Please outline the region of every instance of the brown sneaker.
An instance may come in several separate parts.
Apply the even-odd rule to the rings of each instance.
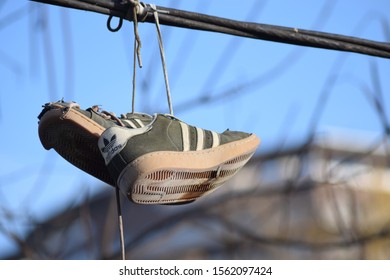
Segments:
[[[256,135],[228,130],[222,133],[218,133],[189,125],[172,116],[156,114],[150,123],[141,128],[131,129],[117,126],[113,126],[106,129],[99,139],[98,145],[108,169],[115,183],[133,202],[143,204],[175,204],[191,202],[215,190],[236,174],[253,155],[260,142]]]
[[[38,117],[39,121],[39,126],[38,130],[40,140],[44,148],[48,150],[52,148],[66,160],[80,169],[110,185],[115,186],[115,182],[110,175],[106,167],[104,160],[101,155],[97,144],[100,136],[107,128],[117,126],[124,126],[130,128],[140,128],[151,122],[152,117],[145,114],[127,114],[117,118],[111,113],[106,112],[100,113],[96,105],[83,111],[77,103],[69,103],[60,101],[43,105],[44,108]]]

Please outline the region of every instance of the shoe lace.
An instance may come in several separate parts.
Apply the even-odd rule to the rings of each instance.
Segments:
[[[115,121],[121,126],[125,127],[125,124],[113,113],[106,111],[102,111],[101,114],[103,114],[109,117],[109,119],[111,119]]]
[[[124,233],[123,218],[121,204],[119,187],[117,186],[115,187],[116,201],[117,211],[118,223],[120,238],[121,255],[121,259],[124,260],[126,259],[126,254],[124,237]],[[91,107],[91,109],[98,113],[103,117],[107,119],[111,119],[115,121],[121,126],[125,127],[125,126],[121,120],[113,113],[106,111],[99,112],[99,107],[100,106],[96,105]]]
[[[136,71],[137,67],[136,62],[136,58],[138,58],[138,64],[141,69],[142,67],[142,63],[140,51],[141,45],[141,40],[138,32],[138,28],[137,13],[141,14],[145,12],[142,6],[138,0],[130,0],[130,2],[133,6],[133,10],[134,36],[135,38],[134,43],[133,66],[133,71],[132,104],[132,114],[135,110],[136,83]],[[170,88],[168,78],[168,73],[165,59],[165,55],[160,26],[158,12],[162,13],[165,11],[157,10],[156,5],[152,4],[147,4],[153,14],[155,21],[159,46],[161,61],[163,70],[163,74],[165,83],[167,99],[168,103],[169,110],[169,114],[173,116],[173,110],[172,106]]]
[[[168,78],[168,74],[165,59],[165,55],[162,38],[162,34],[160,28],[158,13],[159,12],[157,9],[155,4],[149,4],[152,9],[155,20],[155,23],[157,31],[159,46],[161,59],[163,70],[164,78],[166,89],[167,98],[169,110],[169,114],[173,116],[174,115],[172,106],[170,88]]]
[[[114,113],[103,110],[104,111],[100,111],[100,105],[94,105],[90,107],[90,111],[91,110],[98,114],[103,118],[107,120],[112,120],[116,122],[117,122],[118,125],[121,126],[125,127],[125,125]]]

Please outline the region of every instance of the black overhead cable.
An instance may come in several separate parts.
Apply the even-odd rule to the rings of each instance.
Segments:
[[[238,93],[242,94],[246,90],[255,86],[258,88],[263,87],[278,78],[295,64],[299,60],[303,53],[301,48],[293,49],[265,72],[250,80],[231,86],[227,89],[211,95],[211,91],[207,87],[210,83],[215,84],[221,74],[226,67],[226,65],[222,67],[213,69],[212,74],[208,76],[213,78],[204,83],[203,90],[201,90],[200,95],[192,99],[187,100],[180,103],[175,106],[175,110],[178,112],[184,110],[194,109],[197,107],[214,102],[218,102],[229,97],[229,100]],[[324,25],[328,19],[330,14],[334,8],[334,2],[330,1],[326,1],[312,26],[314,29]],[[223,61],[223,57],[225,57],[228,52],[230,57],[231,57],[230,53],[234,53],[237,49],[237,43],[242,41],[236,41],[237,37],[233,37],[226,49],[220,52],[221,55],[219,61],[214,65],[222,65],[228,63],[230,60]],[[257,6],[256,11],[261,10]]]
[[[191,29],[222,33],[237,36],[283,43],[312,47],[357,53],[386,58],[390,58],[390,44],[353,37],[329,33],[278,26],[240,21],[223,18],[192,12],[157,6],[159,13],[160,24],[165,25]],[[32,1],[79,9],[120,17],[131,21],[133,17],[129,13],[132,4],[128,1],[108,0],[30,0]],[[154,22],[151,5],[142,3],[144,9],[142,15],[139,15],[139,21],[146,22]]]
[[[210,90],[214,90],[209,85],[217,85],[220,79],[228,68],[229,63],[231,63],[234,59],[226,59],[226,57],[232,58],[237,51],[239,50],[240,46],[244,41],[237,37],[231,37],[227,44],[226,44],[224,48],[219,51],[219,57],[212,68],[211,67],[210,73],[205,81],[202,86],[200,92],[206,96],[210,94]],[[254,18],[260,14],[268,1],[254,1],[246,17],[248,21]]]

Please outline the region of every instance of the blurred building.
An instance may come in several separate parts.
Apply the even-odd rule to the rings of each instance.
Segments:
[[[212,194],[191,204],[178,206],[152,206],[138,205],[122,200],[128,259],[386,259],[390,258],[390,175],[388,167],[390,151],[382,140],[366,142],[363,137],[335,134],[303,145],[259,154],[227,184]],[[118,259],[120,254],[114,190],[107,187],[106,191],[76,207],[67,210],[35,228],[28,236],[19,253],[9,258],[18,259]]]

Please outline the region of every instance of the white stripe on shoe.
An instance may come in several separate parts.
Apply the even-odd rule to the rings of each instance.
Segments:
[[[204,146],[204,133],[203,129],[196,127],[197,133],[197,142],[196,151],[203,150]]]
[[[213,148],[219,146],[220,142],[219,136],[216,132],[212,131],[211,130],[213,140],[212,147]]]
[[[186,123],[182,122],[180,122],[181,129],[182,131],[183,151],[190,151],[191,144],[189,127]],[[205,148],[204,145],[205,144],[204,139],[205,132],[203,129],[196,127],[197,135],[196,151],[202,150]],[[214,148],[220,145],[220,139],[218,133],[217,133],[213,131],[209,131],[211,132],[212,140],[212,147],[210,148]]]
[[[129,124],[131,128],[137,128],[137,126],[130,120],[123,119],[122,121],[128,124],[128,126]]]
[[[181,126],[183,142],[183,151],[189,151],[190,149],[189,129],[188,125],[182,122],[179,122]]]
[[[145,126],[141,120],[139,119],[134,119],[134,121],[138,123],[140,126],[140,127],[144,127]]]

